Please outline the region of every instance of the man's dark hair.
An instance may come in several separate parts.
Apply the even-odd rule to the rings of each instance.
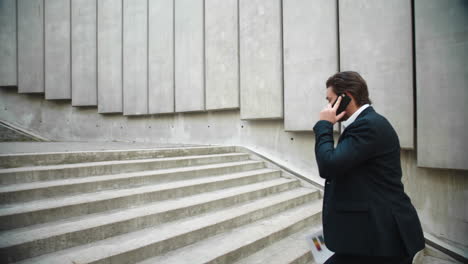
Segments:
[[[345,92],[349,92],[354,98],[358,106],[361,106],[365,104],[371,104],[371,100],[369,99],[369,95],[367,85],[364,79],[360,75],[359,73],[352,71],[342,71],[344,72],[339,72],[330,77],[326,82],[326,88],[331,87],[336,94],[341,94]]]

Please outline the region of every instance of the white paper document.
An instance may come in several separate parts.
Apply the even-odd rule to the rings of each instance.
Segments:
[[[321,230],[317,232],[306,236],[307,243],[308,243],[311,249],[314,259],[317,264],[322,264],[335,253],[331,251],[326,247],[324,240],[323,231],[324,230]]]

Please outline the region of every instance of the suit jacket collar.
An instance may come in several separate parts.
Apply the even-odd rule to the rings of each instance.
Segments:
[[[342,126],[345,128],[354,122],[358,116],[368,107],[371,105],[369,104],[365,104],[361,106],[346,120],[341,122]]]
[[[369,106],[358,115],[354,122],[344,129],[342,134],[344,134],[349,128],[354,126],[357,122],[357,121],[365,116],[370,113],[375,112],[375,111],[372,106]]]

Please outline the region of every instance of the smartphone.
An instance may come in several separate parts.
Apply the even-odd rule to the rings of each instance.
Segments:
[[[351,98],[345,94],[344,93],[339,95],[337,96],[339,96],[332,105],[332,107],[334,106],[340,96],[342,97],[342,99],[336,113],[336,115],[338,115],[345,110],[348,105],[351,101]]]

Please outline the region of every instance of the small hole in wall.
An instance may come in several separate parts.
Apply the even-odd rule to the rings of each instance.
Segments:
[[[294,138],[291,138],[291,140],[294,140]]]
[[[5,107],[4,110],[7,110],[7,107]]]
[[[208,125],[208,129],[210,126],[211,125]]]
[[[241,129],[242,128],[245,126],[241,125]]]
[[[98,123],[97,125],[96,123],[96,127],[99,127]]]
[[[123,126],[119,127],[122,129],[123,129]]]
[[[151,126],[148,126],[148,128],[151,128]]]

